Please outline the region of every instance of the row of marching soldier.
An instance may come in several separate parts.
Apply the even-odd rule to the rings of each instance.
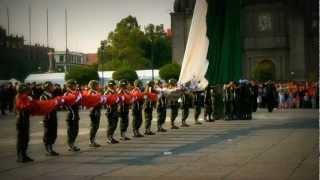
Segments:
[[[75,143],[79,132],[79,112],[82,107],[90,109],[90,138],[89,147],[97,148],[101,146],[96,140],[96,135],[100,125],[102,110],[104,110],[108,123],[106,135],[106,142],[110,144],[115,144],[120,142],[114,136],[120,119],[120,140],[123,141],[131,140],[127,133],[130,120],[131,121],[134,139],[156,134],[151,128],[154,110],[156,110],[157,118],[157,132],[163,133],[168,131],[163,127],[167,116],[167,109],[170,109],[170,117],[171,129],[180,129],[176,122],[179,109],[182,108],[181,127],[189,127],[187,120],[189,116],[190,109],[194,108],[194,125],[200,125],[199,117],[201,113],[202,107],[204,107],[204,121],[213,122],[216,118],[216,109],[222,105],[216,102],[219,101],[219,88],[209,86],[204,90],[187,84],[183,86],[177,86],[177,81],[171,78],[166,85],[160,81],[149,81],[143,86],[142,81],[136,80],[132,85],[125,80],[120,80],[117,85],[115,81],[109,80],[106,88],[100,88],[98,82],[94,80],[90,81],[87,89],[79,89],[75,80],[67,80],[65,92],[62,96],[53,95],[54,90],[54,85],[50,82],[46,82],[42,84],[42,92],[39,99],[32,99],[30,95],[31,91],[26,84],[20,84],[17,89],[16,105],[17,117],[17,162],[30,162],[34,160],[27,155],[27,150],[29,139],[29,122],[30,116],[44,116],[44,133],[43,140],[47,155],[52,156],[56,156],[60,154],[55,151],[53,147],[57,137],[58,117],[56,112],[61,109],[67,110],[67,140],[68,150],[76,152],[81,150]],[[234,101],[233,97],[236,97],[231,85],[225,85],[222,99],[226,110],[226,118],[234,119],[236,114],[240,118],[251,119],[251,111],[242,110],[240,114],[235,113],[234,106],[231,105]],[[139,132],[143,123],[144,118],[144,133]],[[244,95],[253,91],[238,91],[244,93]],[[250,103],[247,100],[240,103]]]

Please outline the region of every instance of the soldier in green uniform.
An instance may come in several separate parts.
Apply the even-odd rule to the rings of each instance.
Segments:
[[[68,138],[67,138],[69,149],[69,151],[75,151],[73,152],[80,151],[80,150],[81,149],[74,145],[76,139],[78,135],[79,129],[79,122],[80,118],[79,113],[80,102],[79,98],[77,98],[77,102],[70,106],[67,106],[68,112],[66,121],[67,123],[68,128],[67,131]],[[66,83],[66,91],[64,95],[66,96],[70,95],[79,96],[79,93],[76,88],[77,86],[77,84],[75,80],[68,80]]]
[[[118,105],[116,102],[115,104],[109,105],[107,105],[106,110],[107,108],[106,114],[107,120],[108,118],[107,138],[107,143],[112,144],[120,143],[113,137],[115,131],[117,127],[118,121]],[[106,95],[111,94],[117,94],[116,87],[115,88],[116,84],[113,80],[111,80],[108,82],[108,86],[104,94]]]
[[[233,103],[234,94],[233,83],[231,82],[229,83],[224,85],[224,90],[223,97],[224,95],[225,112],[225,120],[231,120],[233,119],[232,115],[233,117],[233,108],[234,110]]]
[[[140,128],[142,124],[143,119],[142,118],[143,99],[139,97],[132,105],[132,112],[133,122],[132,120],[133,134],[134,134],[133,137],[143,137],[143,136],[139,131]],[[140,80],[135,80],[134,85],[134,87],[132,91],[131,91],[134,95],[134,93],[138,93],[138,94],[142,93],[141,89],[142,83]]]
[[[126,80],[120,80],[119,84],[118,93],[120,97],[124,98],[123,99],[120,100],[119,104],[119,108],[120,126],[121,140],[125,141],[131,139],[127,137],[126,134],[129,123],[129,108],[130,108],[128,103],[126,102],[125,101],[124,97],[122,95],[128,94],[129,93],[127,88],[127,84],[128,85]]]
[[[59,155],[58,153],[53,150],[53,144],[55,143],[57,136],[57,112],[58,111],[54,110],[53,111],[45,115],[44,118],[43,122],[44,132],[43,140],[47,154],[47,155],[51,156],[55,156]],[[48,81],[43,84],[43,92],[40,96],[40,100],[44,101],[45,100],[53,99],[54,98],[53,94],[54,88],[53,84],[50,82]]]
[[[23,163],[30,162],[35,161],[27,155],[28,142],[29,143],[30,132],[29,127],[30,129],[30,112],[28,108],[21,109],[17,108],[16,111],[16,120],[17,140],[16,148],[17,150],[17,162],[21,162]],[[20,84],[17,88],[17,93],[16,102],[24,96],[27,96],[28,99],[30,94],[30,89],[24,84]]]
[[[181,97],[181,101],[182,115],[182,122],[181,127],[189,127],[189,126],[186,122],[187,119],[189,115],[189,110],[192,105],[190,104],[192,104],[191,95],[187,90],[188,89],[184,89],[183,93]]]
[[[91,127],[90,128],[90,142],[89,147],[100,147],[101,145],[97,143],[96,142],[95,140],[96,134],[98,130],[100,125],[101,109],[101,104],[99,104],[95,107],[93,107],[93,108],[90,112]],[[91,80],[88,84],[89,91],[87,92],[91,95],[94,95],[99,94],[98,89],[98,81],[94,80]]]
[[[213,88],[209,86],[205,89],[204,106],[204,121],[209,122],[214,122],[213,111],[214,107],[213,109],[214,101],[214,95]]]
[[[171,118],[170,116],[171,122],[171,129],[179,129],[179,127],[175,125],[175,121],[178,115],[179,105],[180,107],[178,100],[179,99],[172,99],[170,102],[171,114]],[[177,85],[177,81],[175,79],[171,79],[168,81],[169,87],[168,85],[168,89],[175,89]]]
[[[195,91],[194,94],[194,98],[193,102],[194,108],[194,117],[195,123],[196,125],[200,125],[203,123],[199,122],[199,117],[201,113],[202,103],[202,91]]]
[[[158,81],[157,85],[159,93],[159,97],[157,103],[157,109],[158,119],[157,124],[158,128],[158,132],[167,132],[167,130],[163,128],[163,124],[165,123],[166,117],[167,102],[166,97],[162,90],[163,90],[163,85],[161,81]]]
[[[153,101],[148,98],[145,98],[144,106],[145,124],[145,135],[154,135],[155,133],[151,131],[151,125],[153,117],[152,115],[153,111],[155,105]],[[148,82],[145,87],[145,93],[155,93],[154,86],[155,85],[153,80],[152,80]]]

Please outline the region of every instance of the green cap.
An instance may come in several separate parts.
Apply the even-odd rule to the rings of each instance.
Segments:
[[[53,86],[52,82],[48,81],[46,81],[42,86],[43,89],[45,90],[49,88],[51,86]]]
[[[20,93],[28,92],[29,90],[29,88],[26,84],[22,83],[20,84],[19,84],[17,88],[17,92]]]

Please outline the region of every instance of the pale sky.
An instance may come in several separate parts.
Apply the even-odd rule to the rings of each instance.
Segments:
[[[169,12],[173,11],[173,6],[174,0],[0,0],[0,25],[7,30],[7,7],[9,8],[10,20],[10,33],[14,35],[24,35],[26,42],[24,43],[29,43],[28,8],[29,4],[31,8],[31,40],[32,44],[38,43],[46,45],[46,9],[49,8],[49,46],[55,48],[56,51],[65,50],[65,8],[67,8],[68,14],[68,46],[69,50],[87,53],[95,53],[100,45],[100,41],[107,38],[108,33],[114,29],[117,23],[123,18],[129,15],[135,16],[142,27],[150,23],[157,24],[164,24],[164,28],[170,28],[171,21]]]

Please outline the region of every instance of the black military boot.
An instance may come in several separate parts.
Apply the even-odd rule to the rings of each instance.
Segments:
[[[101,145],[97,143],[93,140],[90,140],[89,148],[90,147],[95,147],[93,148],[101,147]]]
[[[57,156],[60,154],[58,153],[55,151],[54,152],[52,145],[49,145],[50,155],[53,156]]]
[[[120,140],[124,141],[129,140],[131,139],[126,136],[126,132],[121,132],[121,136]]]
[[[173,121],[171,124],[171,129],[179,129],[179,127],[177,127],[174,123]]]
[[[144,134],[147,135],[154,135],[156,134],[149,129],[147,129]]]
[[[21,152],[19,153],[18,154],[17,162],[22,163],[26,163],[35,161],[33,159],[26,155],[26,153]]]
[[[77,152],[80,151],[80,148],[79,148],[73,144],[69,144],[69,149],[68,150],[73,152]]]
[[[189,125],[184,121],[182,121],[182,123],[181,127],[189,127]]]
[[[107,143],[110,144],[116,144],[120,142],[118,141],[112,137],[108,137]]]
[[[196,120],[195,123],[195,125],[201,125],[203,123],[199,122],[199,120]]]

